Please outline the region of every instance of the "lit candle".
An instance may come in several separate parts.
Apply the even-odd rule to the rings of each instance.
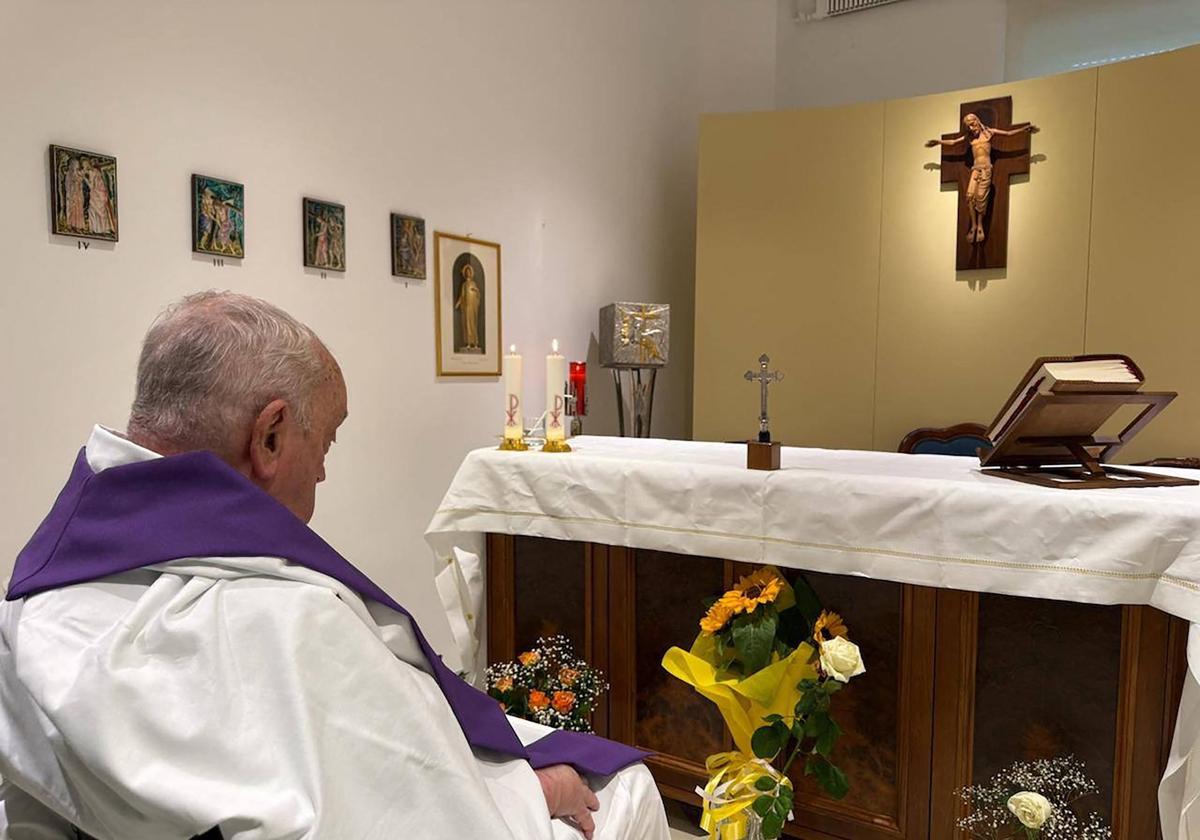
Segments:
[[[522,356],[517,353],[515,344],[510,346],[510,352],[503,357],[504,403],[505,419],[504,436],[506,440],[522,440],[524,436],[523,422],[521,408],[522,376]]]
[[[565,439],[565,396],[567,381],[567,365],[565,357],[558,352],[558,342],[556,338],[552,343],[552,351],[546,358],[546,415],[545,428],[547,441],[561,441]]]

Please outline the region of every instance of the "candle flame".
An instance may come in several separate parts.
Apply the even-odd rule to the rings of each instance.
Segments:
[[[517,345],[514,344],[510,345],[510,354],[515,354],[516,352],[516,346]]]
[[[552,339],[552,352],[558,353],[559,349],[559,343],[557,339]]]

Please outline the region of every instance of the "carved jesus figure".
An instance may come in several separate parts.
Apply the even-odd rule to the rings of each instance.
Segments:
[[[973,164],[965,199],[969,213],[970,223],[966,241],[979,243],[984,241],[985,235],[983,223],[991,196],[992,174],[993,168],[991,139],[993,135],[1012,136],[1027,131],[1032,134],[1040,130],[1034,125],[1008,130],[986,126],[975,113],[969,113],[963,118],[964,134],[948,140],[932,139],[926,142],[926,147],[952,147],[969,140],[973,157]]]

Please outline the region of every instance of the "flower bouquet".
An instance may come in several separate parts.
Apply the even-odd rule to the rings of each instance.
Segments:
[[[841,730],[830,714],[832,698],[850,679],[865,672],[858,648],[847,637],[847,628],[838,614],[824,611],[814,592],[801,577],[794,588],[774,567],[764,567],[741,579],[736,587],[709,602],[692,649],[671,648],[663,658],[663,668],[715,703],[732,734],[737,750],[708,757],[709,784],[697,791],[704,800],[701,826],[713,840],[740,840],[747,837],[778,838],[791,815],[794,793],[788,771],[796,760],[803,760],[805,769],[832,797],[843,798],[850,788],[844,773],[830,760]]]
[[[969,813],[957,821],[957,827],[970,837],[982,840],[1112,840],[1112,830],[1098,812],[1082,812],[1078,804],[1084,799],[1099,793],[1098,785],[1087,775],[1084,763],[1073,756],[1014,763],[1002,770],[985,783],[962,788],[956,792],[969,809]]]
[[[516,662],[500,663],[487,667],[485,677],[487,693],[499,702],[506,713],[555,728],[588,733],[592,733],[591,714],[599,697],[609,688],[603,673],[576,656],[570,642],[564,635],[539,638],[532,649],[521,654]]]

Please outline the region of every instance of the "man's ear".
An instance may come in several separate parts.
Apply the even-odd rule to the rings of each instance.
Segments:
[[[283,399],[276,399],[267,405],[256,418],[251,435],[249,450],[251,473],[251,477],[260,484],[269,484],[274,478],[277,471],[291,412],[289,405]]]

